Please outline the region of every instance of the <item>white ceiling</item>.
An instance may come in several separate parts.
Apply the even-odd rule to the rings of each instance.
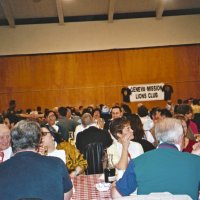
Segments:
[[[61,24],[66,23],[69,21],[79,21],[102,20],[108,20],[108,22],[113,22],[114,20],[126,18],[151,17],[154,16],[159,19],[165,16],[169,16],[187,14],[200,14],[200,0],[0,0],[0,25],[9,25],[10,27],[14,27],[21,24],[44,23],[59,23]]]

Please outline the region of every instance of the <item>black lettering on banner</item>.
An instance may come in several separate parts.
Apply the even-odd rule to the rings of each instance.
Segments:
[[[128,88],[132,91],[130,92],[133,92],[133,87]]]
[[[152,91],[153,87],[151,86],[147,86],[147,91]]]
[[[131,92],[136,92],[136,87],[132,87],[131,90]]]
[[[157,91],[162,90],[162,87],[159,85],[155,86],[154,87],[154,91]]]
[[[136,99],[146,99],[146,93],[141,93],[143,94],[139,93],[141,94],[136,94],[135,98],[136,96]]]
[[[155,85],[157,86],[147,86],[147,91],[157,91],[162,90],[162,87],[159,85]]]
[[[148,93],[148,98],[157,98],[158,97],[158,93],[156,92],[154,93]]]
[[[145,92],[145,87],[131,87],[130,90],[131,88],[131,92]]]
[[[141,91],[144,92],[145,92],[145,87],[141,87]]]

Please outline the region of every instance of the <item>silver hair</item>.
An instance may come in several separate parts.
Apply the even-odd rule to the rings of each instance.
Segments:
[[[84,127],[85,127],[93,123],[93,119],[91,115],[92,114],[86,113],[84,113],[81,118],[82,124]]]
[[[182,138],[183,136],[183,128],[180,120],[172,118],[166,118],[162,120],[160,120],[157,124],[156,122],[155,129],[155,136],[158,141],[165,142],[173,144],[179,144],[181,136]]]
[[[21,150],[30,149],[36,149],[38,146],[40,140],[41,134],[40,126],[37,122],[33,121],[29,121],[23,120],[19,122],[18,122],[11,131],[12,148],[14,153]]]

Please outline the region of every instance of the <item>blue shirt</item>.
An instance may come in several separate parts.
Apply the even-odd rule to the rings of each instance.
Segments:
[[[72,189],[72,184],[70,179],[68,173],[67,169],[63,161],[58,158],[54,157],[41,156],[40,154],[29,151],[24,152],[20,152],[6,161],[0,165],[0,200],[16,200],[22,198],[39,198],[43,200],[64,200],[64,193],[65,193]]]
[[[154,192],[169,192],[173,194],[184,194],[189,195],[192,199],[197,200],[198,198],[198,192],[200,188],[200,157],[192,154],[180,152],[175,146],[170,144],[162,143],[158,149],[147,152],[143,154],[135,159],[130,161],[126,171],[123,176],[120,180],[116,182],[116,188],[122,196],[126,196],[131,194],[137,187],[137,194],[148,194]]]

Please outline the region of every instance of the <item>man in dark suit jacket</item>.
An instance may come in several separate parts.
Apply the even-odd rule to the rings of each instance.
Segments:
[[[83,117],[82,115],[82,123],[85,128],[83,131],[78,133],[76,140],[76,146],[79,150],[82,154],[83,153],[86,146],[91,143],[102,143],[104,149],[110,146],[112,143],[113,142],[111,137],[108,131],[97,128],[93,122],[92,117],[89,113],[85,113]]]

